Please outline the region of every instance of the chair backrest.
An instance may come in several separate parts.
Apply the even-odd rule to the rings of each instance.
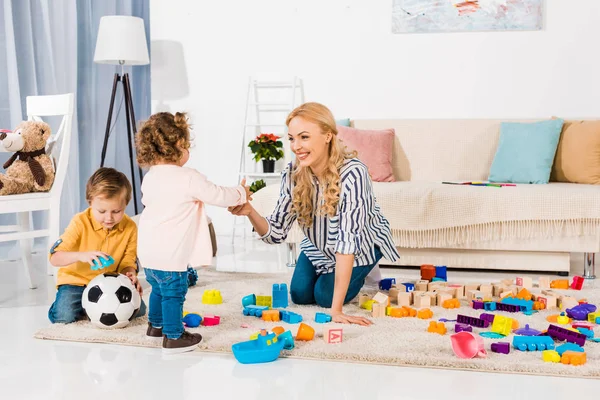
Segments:
[[[48,141],[47,152],[54,162],[55,168],[55,179],[52,187],[50,193],[60,196],[66,176],[71,142],[72,123],[74,110],[74,93],[67,93],[69,94],[41,96],[28,96],[26,99],[27,112],[28,120],[41,120],[41,117],[56,116],[62,116],[61,122],[59,128],[51,137]]]

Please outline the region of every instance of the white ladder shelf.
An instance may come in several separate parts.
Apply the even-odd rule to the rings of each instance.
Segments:
[[[287,138],[287,127],[284,122],[288,114],[295,108],[304,102],[304,92],[302,79],[295,77],[289,81],[260,81],[250,77],[248,83],[243,131],[241,143],[240,156],[239,179],[245,178],[248,186],[255,180],[261,179],[270,181],[279,180],[281,176],[281,171],[292,159],[292,155]],[[281,137],[284,155],[283,159],[276,161],[274,172],[263,172],[261,163],[253,160],[248,143],[262,133],[271,133]],[[232,243],[235,236],[238,217],[234,221],[232,236]]]

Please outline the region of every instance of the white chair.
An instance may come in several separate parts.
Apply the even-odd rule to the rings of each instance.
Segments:
[[[74,93],[44,96],[29,96],[26,100],[28,120],[41,120],[41,117],[56,116],[63,116],[58,130],[48,139],[47,153],[54,159],[55,173],[55,179],[49,192],[17,195],[0,196],[0,214],[13,213],[17,215],[17,225],[0,226],[0,242],[13,241],[18,240],[30,288],[33,289],[37,287],[32,278],[32,243],[34,238],[41,237],[48,237],[48,249],[52,242],[58,239],[60,235],[59,227],[61,195],[67,171],[70,149],[74,103]],[[47,229],[31,230],[31,211],[47,211]],[[54,268],[48,262],[47,267],[49,276],[54,274]]]

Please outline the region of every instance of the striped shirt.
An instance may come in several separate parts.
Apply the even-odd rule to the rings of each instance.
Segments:
[[[354,267],[375,264],[375,246],[379,247],[384,257],[390,261],[396,261],[399,257],[391,235],[390,224],[382,214],[374,196],[371,179],[366,166],[356,158],[346,159],[340,170],[340,198],[335,216],[313,214],[313,225],[308,228],[302,227],[305,237],[299,246],[313,264],[318,275],[334,272],[336,261],[335,254],[355,254]],[[291,162],[282,174],[280,196],[274,211],[267,219],[269,230],[261,239],[267,243],[278,244],[283,242],[297,217],[292,210],[292,194],[293,186]],[[322,189],[315,178],[315,194],[313,198],[313,210],[317,210],[322,201]]]

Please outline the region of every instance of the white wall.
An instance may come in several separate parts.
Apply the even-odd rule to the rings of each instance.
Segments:
[[[592,116],[600,117],[600,0],[547,0],[543,31],[528,32],[488,32],[433,34],[391,34],[391,0],[304,0],[300,1],[260,0],[197,1],[193,0],[151,0],[151,39],[154,43],[152,54],[153,109],[189,110],[195,126],[196,143],[189,165],[198,169],[218,184],[232,185],[236,183],[248,76],[271,80],[284,79],[297,75],[304,79],[306,100],[322,102],[331,108],[337,118],[422,118]],[[232,221],[225,210],[209,208],[218,233],[230,233]],[[163,74],[169,66],[174,71],[170,77]]]

